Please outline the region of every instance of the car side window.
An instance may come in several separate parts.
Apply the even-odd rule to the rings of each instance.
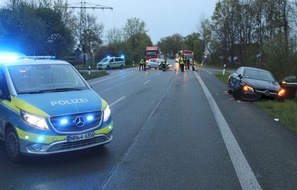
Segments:
[[[10,100],[9,96],[10,97],[8,88],[5,76],[2,69],[0,67],[0,99],[3,99]]]

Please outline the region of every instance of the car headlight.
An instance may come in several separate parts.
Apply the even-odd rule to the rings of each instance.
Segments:
[[[281,88],[278,93],[278,96],[281,97],[285,95],[285,90],[282,88]]]
[[[27,123],[39,129],[45,130],[49,130],[48,126],[46,122],[46,118],[42,116],[37,115],[23,111],[21,111],[21,118]]]
[[[111,112],[111,111],[108,105],[107,105],[105,109],[103,110],[104,114],[103,122],[104,121],[105,122],[109,119]]]
[[[247,85],[244,85],[243,87],[243,91],[248,92],[254,92],[254,89],[251,87]]]

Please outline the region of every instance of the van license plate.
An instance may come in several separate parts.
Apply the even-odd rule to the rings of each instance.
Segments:
[[[94,138],[95,135],[94,132],[89,133],[76,135],[71,135],[67,137],[67,141],[70,142],[78,141],[87,139]]]

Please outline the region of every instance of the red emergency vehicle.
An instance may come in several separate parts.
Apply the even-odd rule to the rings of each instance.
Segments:
[[[145,59],[147,63],[149,59],[154,58],[162,58],[162,54],[159,47],[157,46],[147,46],[146,48],[145,55]]]
[[[183,59],[190,58],[188,59],[193,59],[194,58],[194,54],[193,51],[189,50],[180,50],[180,55],[182,55]]]

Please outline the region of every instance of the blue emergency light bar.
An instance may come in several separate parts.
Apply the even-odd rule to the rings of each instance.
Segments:
[[[0,61],[15,61],[19,59],[21,59],[25,57],[25,55],[20,53],[4,52],[0,52]]]
[[[54,56],[26,56],[23,58],[28,59],[56,59],[56,57]]]
[[[19,53],[9,52],[0,52],[0,61],[15,61],[21,59],[36,59],[34,60],[39,59],[56,59],[56,57],[54,56],[27,56],[23,54]]]
[[[109,55],[105,57],[108,58],[108,59],[113,57],[117,57],[116,56],[112,56]],[[124,59],[126,57],[123,55],[119,56]]]

